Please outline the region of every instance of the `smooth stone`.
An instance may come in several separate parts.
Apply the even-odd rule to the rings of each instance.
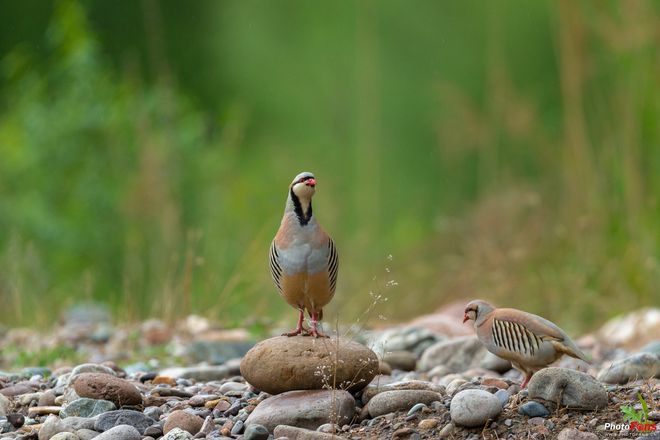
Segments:
[[[521,414],[532,418],[537,417],[546,417],[550,415],[550,411],[546,407],[540,403],[535,401],[528,401],[519,407],[518,412]]]
[[[379,376],[370,383],[362,392],[362,400],[365,404],[372,398],[378,394],[386,391],[401,390],[422,390],[433,391],[439,393],[445,393],[445,387],[425,381],[416,380],[389,382],[383,380],[379,380],[380,376]]]
[[[510,397],[510,393],[506,390],[500,389],[494,393],[495,397],[497,397],[503,407],[507,404]]]
[[[336,423],[342,426],[350,421],[355,413],[355,400],[348,392],[341,390],[302,390],[286,392],[269,398],[261,402],[249,416],[245,423],[247,427],[256,424],[262,425],[271,432],[278,425],[290,425],[314,430],[326,423]]]
[[[417,359],[414,354],[409,351],[400,350],[398,351],[387,352],[382,356],[382,360],[391,366],[392,368],[404,371],[414,371],[417,363]]]
[[[188,379],[203,382],[213,381],[225,379],[232,376],[232,372],[227,366],[221,365],[213,365],[209,366],[179,367],[165,369],[160,371],[158,375],[167,376],[179,379]]]
[[[540,370],[533,375],[528,385],[529,398],[551,406],[556,404],[561,397],[561,405],[572,409],[589,410],[606,407],[608,403],[608,395],[603,385],[588,374],[573,370],[553,367]]]
[[[79,439],[82,440],[90,440],[97,437],[99,434],[99,432],[89,429],[78,429],[80,430],[76,430],[76,435],[78,435]]]
[[[111,368],[107,366],[99,364],[91,363],[79,364],[81,365],[76,366],[66,378],[69,385],[81,374],[86,373],[108,374],[116,377],[116,372]]]
[[[489,420],[495,420],[502,410],[502,406],[498,398],[486,391],[478,389],[471,389],[458,392],[451,400],[450,409],[450,414],[452,421],[456,424],[468,427],[476,427],[484,425]]]
[[[442,401],[442,394],[433,391],[423,390],[396,390],[392,391],[386,391],[378,394],[371,399],[367,405],[369,413],[372,417],[376,417],[382,415],[398,411],[406,411],[419,403],[429,405],[435,401]]]
[[[128,425],[123,424],[114,427],[100,434],[96,437],[93,438],[96,440],[140,440],[142,437],[139,431],[135,427]]]
[[[142,404],[142,396],[139,390],[131,383],[126,380],[108,374],[94,373],[82,373],[72,381],[73,387],[78,396],[101,400],[107,400],[113,403],[118,407],[125,405],[138,405]]]
[[[198,416],[183,410],[174,410],[167,418],[163,427],[163,432],[166,434],[175,428],[178,428],[188,432],[194,435],[199,432],[205,420]]]
[[[342,440],[341,436],[305,429],[303,428],[285,425],[279,425],[274,430],[273,434],[276,439],[280,439],[285,438],[289,440]]]
[[[19,413],[11,413],[6,416],[7,421],[15,428],[20,428],[25,422],[25,416]]]
[[[597,377],[598,381],[614,384],[622,384],[641,379],[660,378],[660,355],[649,353],[639,353],[614,362],[608,367],[601,369]]]
[[[117,425],[127,425],[132,426],[137,429],[140,434],[143,434],[146,428],[157,422],[138,411],[128,410],[116,410],[104,413],[98,416],[94,425],[95,430],[103,432],[108,430]]]
[[[378,372],[378,359],[374,352],[361,344],[350,340],[317,338],[299,336],[295,337],[279,336],[262,341],[253,347],[242,359],[240,369],[243,376],[253,387],[271,394],[277,394],[292,390],[317,390],[329,387],[358,391],[365,387]]]
[[[191,440],[194,438],[193,435],[186,431],[179,428],[174,428],[166,434],[165,435],[161,440]]]
[[[150,436],[154,438],[158,438],[162,436],[163,434],[163,429],[161,425],[160,424],[156,424],[146,428],[143,434],[145,436]]]
[[[269,431],[263,426],[258,424],[254,424],[246,428],[243,436],[243,440],[268,440],[269,436]]]
[[[557,440],[599,440],[597,435],[591,433],[580,431],[574,428],[565,428],[558,434]]]
[[[437,427],[439,423],[439,419],[434,419],[430,418],[428,419],[424,419],[419,422],[418,427],[419,429],[430,430],[428,429],[433,429]]]
[[[443,365],[454,373],[461,373],[470,369],[478,367],[486,368],[483,365],[489,365],[489,369],[497,372],[506,371],[511,368],[509,362],[505,360],[494,362],[493,356],[477,338],[473,336],[465,336],[441,341],[428,348],[422,355],[417,367],[423,371],[427,371],[439,365]]]
[[[44,422],[39,430],[38,437],[39,440],[49,440],[56,434],[63,432],[74,432],[75,430],[65,425],[60,418],[54,415],[49,415]]]
[[[439,438],[443,439],[445,438],[449,438],[453,434],[455,427],[452,423],[448,423],[441,429],[438,435]]]
[[[238,436],[243,430],[244,426],[244,422],[240,420],[239,420],[237,421],[236,421],[230,432],[232,436]]]
[[[220,386],[219,391],[221,394],[225,394],[231,391],[246,391],[249,387],[249,385],[244,383],[236,382],[226,382]]]
[[[69,432],[63,432],[56,434],[49,439],[51,440],[80,440],[79,436],[77,434]]]
[[[71,416],[86,417],[93,417],[109,411],[117,409],[114,403],[107,400],[92,399],[83,397],[73,401],[64,407],[60,412],[60,418],[66,418]]]

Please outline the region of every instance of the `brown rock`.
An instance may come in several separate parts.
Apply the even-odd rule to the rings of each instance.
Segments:
[[[409,438],[415,434],[416,434],[416,431],[411,428],[407,428],[405,427],[403,428],[397,429],[392,435],[392,439],[405,439]]]
[[[301,336],[293,337],[280,336],[263,341],[254,346],[242,359],[240,369],[243,376],[253,387],[271,394],[277,394],[292,390],[311,390],[328,388],[347,389],[355,392],[365,387],[379,371],[378,360],[374,352],[361,344],[343,339],[319,339]]]
[[[160,384],[165,384],[171,386],[176,386],[176,381],[174,378],[167,376],[157,376],[153,379],[152,383],[155,385]]]
[[[509,385],[507,382],[501,379],[493,378],[488,377],[482,380],[481,384],[485,386],[494,386],[500,389],[508,389]]]
[[[198,433],[205,421],[200,417],[182,410],[174,410],[167,418],[163,428],[163,433],[167,433],[175,428],[179,428],[194,435]]]
[[[23,384],[18,384],[10,386],[0,389],[0,394],[9,397],[11,397],[31,393],[35,390],[31,387]]]
[[[437,427],[439,423],[438,419],[424,419],[419,422],[418,427],[420,429],[432,429]]]
[[[598,440],[598,436],[592,433],[582,432],[574,428],[565,428],[558,434],[557,440]]]
[[[142,404],[142,397],[138,389],[132,384],[126,380],[108,374],[98,373],[82,373],[76,377],[73,383],[73,387],[78,396],[112,401],[118,408],[124,405],[137,405]]]

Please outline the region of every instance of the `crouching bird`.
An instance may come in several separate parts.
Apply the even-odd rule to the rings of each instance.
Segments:
[[[292,306],[300,311],[296,328],[284,336],[309,335],[316,337],[328,337],[320,331],[318,322],[322,319],[324,306],[328,304],[334,295],[337,281],[338,265],[338,254],[333,241],[317,221],[312,212],[312,198],[315,192],[316,180],[312,173],[304,172],[297,175],[290,185],[284,213],[280,226],[271,245],[269,258],[271,275],[281,296]],[[303,324],[305,310],[310,316],[310,329],[305,328]]]
[[[563,330],[553,323],[539,316],[519,310],[508,308],[496,308],[483,300],[475,300],[466,305],[463,322],[474,320],[474,327],[478,338],[490,352],[502,358],[510,361],[515,368],[523,373],[525,377],[521,387],[525,387],[535,372],[547,366],[565,354],[588,362],[586,356],[576,345]]]

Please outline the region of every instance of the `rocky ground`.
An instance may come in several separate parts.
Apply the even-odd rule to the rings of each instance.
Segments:
[[[202,318],[191,317],[174,327],[152,320],[130,329],[113,327],[103,309],[84,307],[70,310],[56,330],[45,334],[28,330],[8,330],[0,333],[0,438],[52,440],[119,439],[259,439],[278,438],[301,439],[391,439],[441,438],[456,439],[613,439],[660,438],[660,432],[643,433],[624,429],[624,412],[647,415],[649,427],[660,421],[660,310],[646,309],[608,323],[600,330],[577,341],[592,358],[591,366],[568,357],[535,375],[526,390],[519,390],[520,375],[506,362],[489,354],[472,335],[469,327],[460,325],[460,307],[447,307],[434,316],[424,317],[410,324],[384,330],[348,331],[338,339],[326,339],[274,337],[253,344],[247,331],[218,329]],[[32,362],[36,365],[22,369],[16,366]]]

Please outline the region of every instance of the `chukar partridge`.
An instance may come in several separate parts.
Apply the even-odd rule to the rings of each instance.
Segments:
[[[296,176],[289,187],[288,196],[281,224],[271,245],[269,255],[271,275],[281,296],[292,306],[300,311],[296,329],[283,335],[294,336],[299,334],[326,337],[319,331],[318,324],[324,314],[322,308],[329,303],[334,294],[337,280],[338,266],[338,254],[333,241],[317,221],[313,214],[311,201],[315,192],[316,180],[312,173],[304,172]],[[306,329],[303,324],[305,310],[309,314],[311,321],[311,329]]]
[[[521,386],[525,387],[535,372],[547,366],[565,354],[588,362],[584,354],[561,328],[553,323],[539,316],[519,310],[508,308],[496,308],[484,301],[476,300],[471,302],[466,306],[463,322],[473,320],[476,333],[478,338],[490,352],[511,362],[513,366],[526,376]]]

